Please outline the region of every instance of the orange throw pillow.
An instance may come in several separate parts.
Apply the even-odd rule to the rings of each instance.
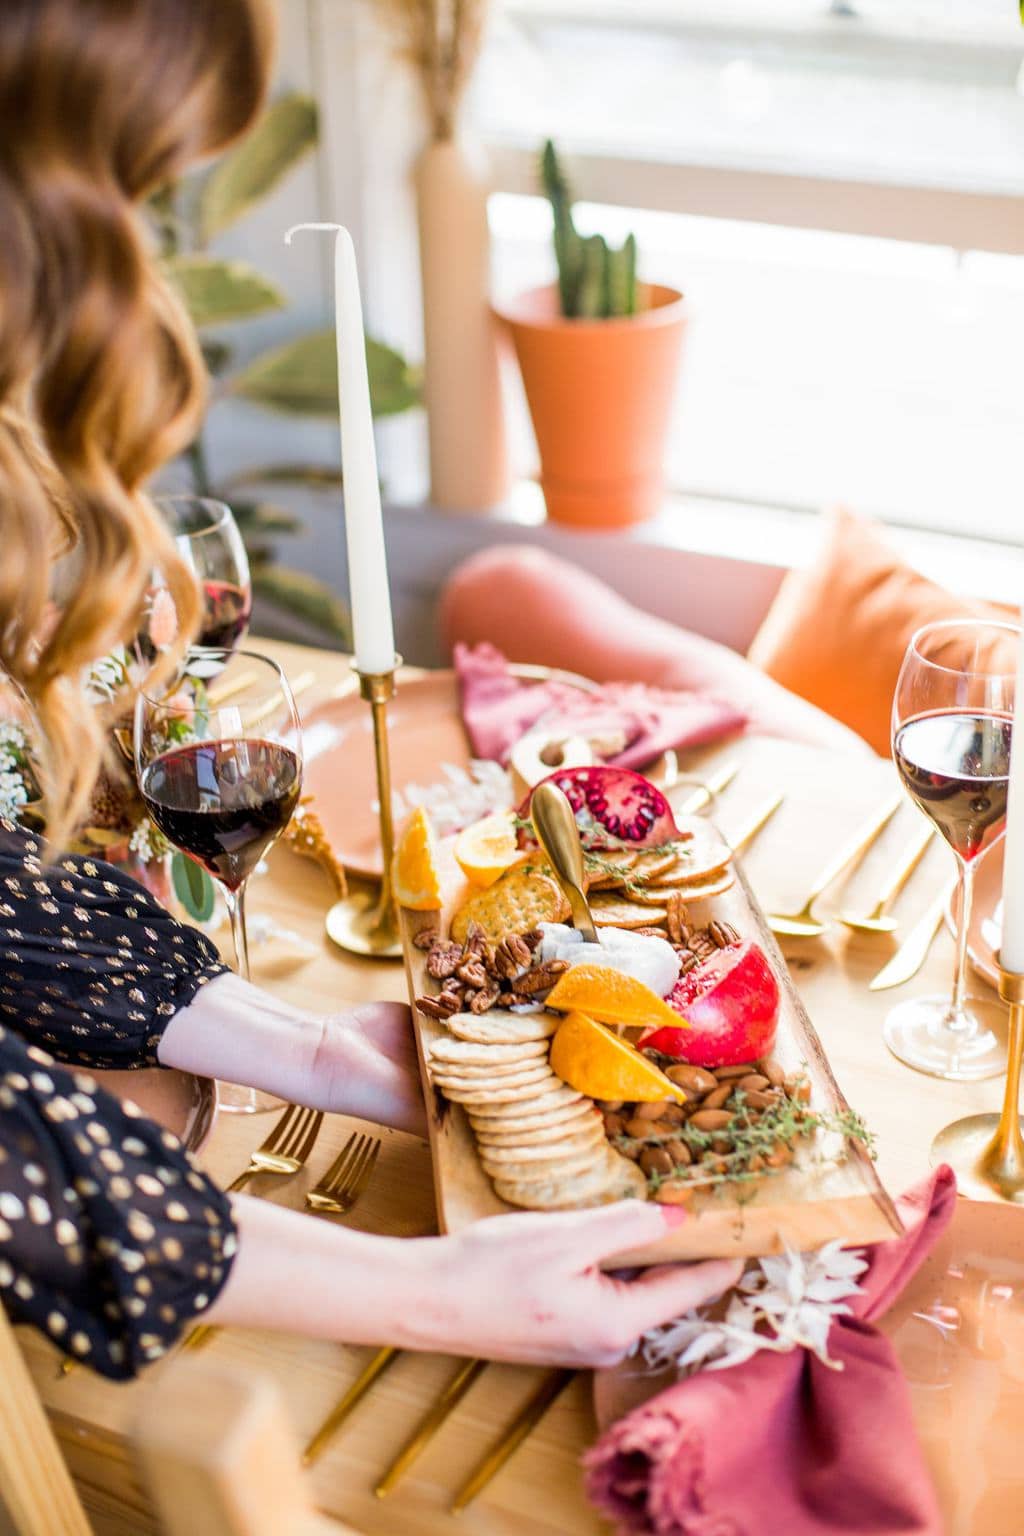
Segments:
[[[907,565],[886,540],[879,526],[840,507],[831,511],[821,550],[808,568],[788,574],[749,650],[748,658],[779,683],[831,714],[861,735],[878,752],[889,755],[892,698],[905,650],[914,632],[924,624],[944,619],[975,618],[1018,621],[1016,611],[974,599],[957,597]],[[994,638],[992,660],[1004,670],[1014,671],[1016,650],[1012,636]]]

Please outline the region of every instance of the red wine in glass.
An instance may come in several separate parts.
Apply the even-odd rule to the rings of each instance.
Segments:
[[[199,634],[195,642],[198,647],[234,650],[246,633],[251,615],[251,594],[232,582],[207,579],[203,583],[204,607]]]
[[[1006,813],[1013,716],[1003,712],[946,710],[931,711],[906,720],[894,734],[894,757],[905,787],[918,806],[932,819],[948,843],[964,861],[973,861],[1002,829]]]
[[[296,752],[276,742],[252,739],[202,741],[174,748],[148,763],[140,778],[140,789],[152,820],[172,844],[190,855],[231,891],[237,891],[293,815],[301,787],[301,766]]]

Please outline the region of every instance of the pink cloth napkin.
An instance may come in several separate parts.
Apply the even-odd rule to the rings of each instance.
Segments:
[[[667,749],[700,745],[744,728],[747,716],[730,704],[697,693],[657,688],[638,683],[608,683],[587,694],[557,679],[531,684],[514,676],[504,655],[490,644],[473,646],[456,645],[454,657],[461,695],[463,718],[474,756],[506,763],[514,744],[535,725],[551,722],[562,732],[596,738],[624,735],[625,748],[606,760],[620,767],[640,768],[656,760]]]
[[[834,1321],[828,1350],[845,1368],[834,1372],[804,1349],[784,1354],[760,1353],[743,1365],[719,1371],[705,1371],[672,1386],[613,1425],[584,1457],[587,1494],[623,1536],[908,1536],[942,1536],[944,1525],[913,1423],[907,1386],[891,1342],[874,1327],[925,1259],[952,1216],[957,1194],[953,1172],[944,1166],[896,1202],[906,1228],[903,1236],[867,1249],[871,1267],[860,1277],[861,1293],[848,1299],[852,1314]]]

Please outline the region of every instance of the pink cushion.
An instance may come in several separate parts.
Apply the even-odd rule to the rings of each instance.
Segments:
[[[460,641],[472,646],[489,640],[511,660],[567,668],[600,682],[637,681],[666,688],[694,690],[726,699],[749,717],[751,731],[841,750],[865,750],[858,737],[820,710],[789,693],[732,650],[638,610],[600,580],[556,556],[528,545],[498,545],[477,553],[457,568],[448,581],[441,602],[442,635],[449,650]]]

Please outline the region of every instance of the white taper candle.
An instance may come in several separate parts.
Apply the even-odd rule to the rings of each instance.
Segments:
[[[323,223],[298,224],[287,231],[284,241],[290,245],[293,235],[301,230],[326,231],[335,233],[335,299],[337,357],[348,574],[355,666],[362,673],[381,673],[393,670],[395,655],[393,625],[357,265],[352,237],[342,225]]]
[[[1013,733],[1012,731],[1007,817],[1004,856],[1003,907],[1003,925],[1000,963],[1005,971],[1024,974],[1024,612],[1022,612],[1022,629],[1018,651]]]

